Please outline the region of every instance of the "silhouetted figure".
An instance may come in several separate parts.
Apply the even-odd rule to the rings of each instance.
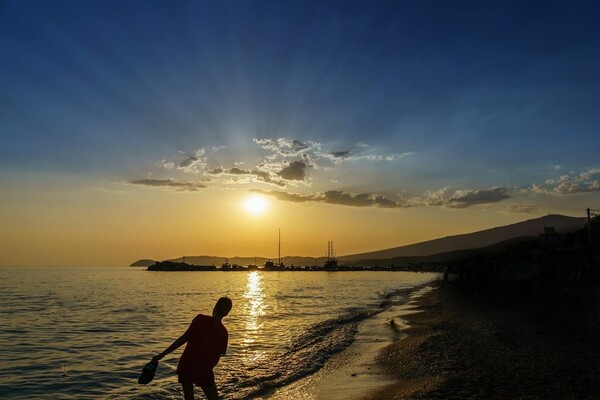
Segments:
[[[153,361],[158,361],[187,342],[186,346],[178,364],[177,371],[178,379],[182,386],[185,400],[194,400],[194,384],[202,389],[209,400],[218,400],[218,393],[215,382],[213,371],[221,356],[226,353],[228,338],[228,331],[221,322],[224,317],[228,315],[232,307],[232,301],[227,297],[222,297],[217,301],[211,316],[199,314],[194,318],[186,332],[176,340],[163,352],[153,357]]]

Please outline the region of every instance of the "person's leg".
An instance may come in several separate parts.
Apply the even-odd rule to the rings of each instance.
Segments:
[[[216,385],[212,385],[210,386],[201,386],[201,388],[205,394],[208,400],[218,400],[219,398],[217,389]]]
[[[185,382],[184,384],[183,382],[181,383],[184,395],[184,400],[194,400],[194,384],[192,383]]]

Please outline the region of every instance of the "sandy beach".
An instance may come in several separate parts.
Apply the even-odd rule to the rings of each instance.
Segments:
[[[514,299],[491,303],[481,302],[474,296],[460,289],[459,282],[439,283],[437,289],[420,298],[418,302],[423,312],[407,316],[405,322],[410,325],[408,336],[386,347],[377,358],[378,363],[387,373],[396,377],[397,382],[373,392],[363,400],[419,399],[600,399],[600,363],[597,358],[600,353],[600,302],[597,288],[590,288],[554,293],[550,296],[537,296],[532,299]]]

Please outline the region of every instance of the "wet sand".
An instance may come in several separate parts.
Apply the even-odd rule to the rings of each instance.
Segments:
[[[353,343],[346,349],[336,354],[317,372],[291,384],[278,389],[264,397],[264,399],[275,400],[341,400],[358,399],[374,391],[395,383],[396,378],[385,373],[377,363],[376,356],[386,347],[405,335],[403,331],[406,327],[401,321],[409,315],[414,313],[417,307],[414,303],[422,296],[433,289],[429,284],[417,290],[412,290],[406,303],[395,305],[360,323],[358,332]],[[390,325],[392,319],[398,324],[393,329]]]
[[[597,288],[557,293],[545,296],[492,303],[482,303],[469,293],[459,290],[457,282],[443,284],[418,300],[423,312],[405,317],[410,326],[407,337],[390,345],[380,352],[377,361],[384,371],[396,377],[397,382],[373,392],[361,400],[424,399],[600,399],[600,297]]]

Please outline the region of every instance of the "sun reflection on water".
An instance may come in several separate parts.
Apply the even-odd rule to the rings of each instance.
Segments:
[[[260,272],[256,271],[252,271],[247,274],[247,282],[245,291],[243,297],[247,300],[245,304],[246,326],[245,337],[243,341],[246,344],[250,345],[256,341],[256,336],[260,335],[262,328],[262,324],[261,317],[265,314],[264,293],[262,283],[262,277]]]

